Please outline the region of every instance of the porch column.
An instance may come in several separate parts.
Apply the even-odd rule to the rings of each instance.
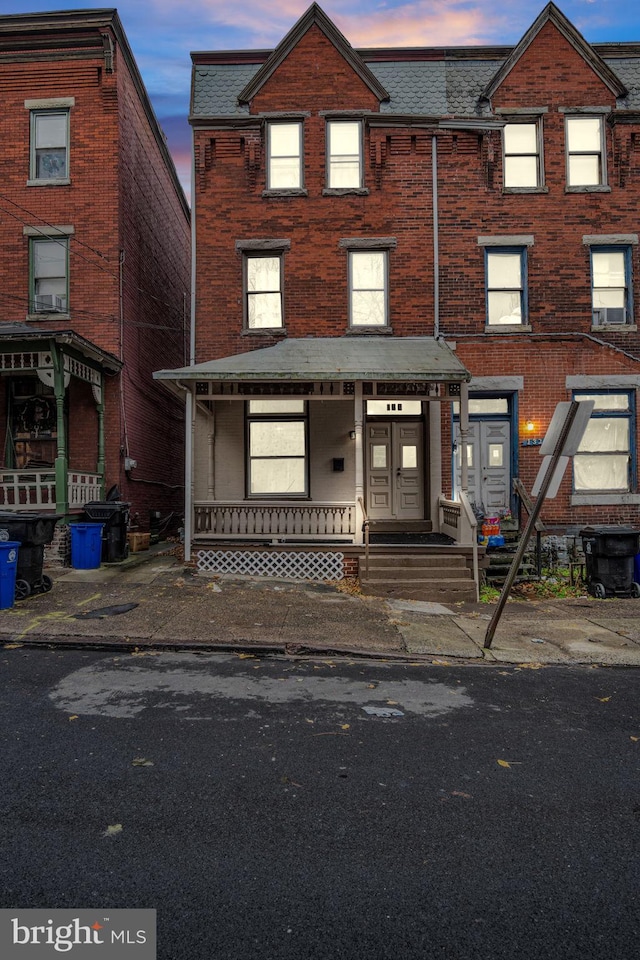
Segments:
[[[364,452],[365,448],[363,434],[363,405],[362,382],[357,380],[355,384],[354,407],[355,449],[355,519],[356,525],[354,542],[361,545],[364,540],[363,526],[364,516],[362,505],[365,496],[364,483]]]
[[[468,494],[468,471],[467,448],[467,442],[469,431],[469,387],[467,382],[461,382],[460,409],[460,433],[461,455],[461,491]]]
[[[56,405],[57,423],[57,446],[55,464],[56,503],[56,512],[66,517],[69,508],[67,443],[65,427],[64,408],[65,389],[63,356],[56,343],[52,342],[50,346],[54,370],[54,393]]]
[[[215,500],[215,415],[210,413],[211,428],[207,438],[208,446],[207,479],[207,496],[209,500]]]
[[[97,472],[100,478],[100,493],[101,497],[105,497],[105,443],[104,420],[104,396],[105,384],[103,372],[100,373],[100,385],[96,400],[96,405],[98,420],[98,443]]]
[[[194,388],[190,387],[186,392],[185,415],[185,504],[184,527],[184,558],[186,562],[191,561],[191,546],[193,526],[193,506],[194,484],[193,480],[194,470],[193,457],[194,445],[195,415]]]

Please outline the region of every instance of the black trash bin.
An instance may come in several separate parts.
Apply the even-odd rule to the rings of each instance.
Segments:
[[[625,596],[640,597],[640,584],[634,580],[634,560],[640,549],[640,532],[627,528],[615,526],[586,527],[580,531],[586,563],[587,587],[590,594],[598,598],[604,598],[608,596]]]
[[[86,522],[99,522],[104,524],[102,536],[102,562],[118,562],[124,560],[128,556],[129,550],[127,539],[127,534],[129,519],[130,503],[118,500],[108,500],[102,501],[92,501],[84,505],[85,517]]]
[[[20,545],[16,574],[15,600],[22,600],[31,594],[43,593],[51,590],[53,583],[50,577],[43,573],[44,547],[52,541],[56,523],[61,519],[61,515],[6,511],[1,511],[0,516],[0,540],[20,541]]]

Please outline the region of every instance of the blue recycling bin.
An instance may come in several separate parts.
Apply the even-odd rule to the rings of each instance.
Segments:
[[[0,544],[0,609],[8,609],[14,606],[15,592],[16,573],[18,561],[18,556],[20,545],[20,541],[2,541]]]
[[[96,569],[100,567],[102,550],[102,531],[105,524],[97,523],[71,523],[70,527],[71,531],[71,554],[72,566],[76,569]]]

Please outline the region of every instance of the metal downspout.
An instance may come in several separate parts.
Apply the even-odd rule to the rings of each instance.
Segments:
[[[438,339],[440,335],[439,294],[439,218],[438,195],[438,171],[437,138],[435,134],[432,137],[432,185],[433,229],[434,271],[434,322],[433,327],[434,339]]]

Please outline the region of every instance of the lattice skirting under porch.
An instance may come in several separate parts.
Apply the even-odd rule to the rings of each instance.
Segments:
[[[252,576],[278,577],[295,580],[310,580],[314,581],[341,580],[344,575],[344,556],[342,552],[326,551],[319,552],[301,551],[245,551],[239,550],[227,551],[199,550],[197,556],[197,569],[202,572],[222,574],[232,574]]]

